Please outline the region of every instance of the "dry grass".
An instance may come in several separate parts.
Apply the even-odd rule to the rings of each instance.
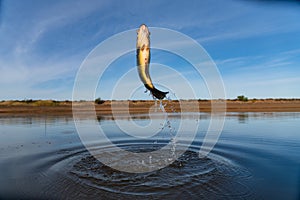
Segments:
[[[24,100],[22,101],[4,101],[0,102],[0,113],[2,116],[11,114],[16,115],[34,115],[38,114],[57,115],[72,115],[72,101],[38,100]],[[229,112],[300,112],[300,99],[249,99],[248,101],[226,100],[226,111]],[[99,104],[89,101],[79,101],[73,102],[74,105],[82,107],[84,112],[84,104],[93,104],[98,115],[112,115],[112,106],[113,106],[114,112],[122,114],[128,112],[132,114],[137,113],[148,113],[151,108],[152,110],[155,103],[153,100],[144,100],[126,101],[128,100],[118,101],[115,100],[111,101],[104,101],[103,103]],[[217,103],[225,100],[176,100],[172,101],[164,100],[163,103],[167,112],[181,112],[184,104],[184,112],[211,112],[211,102]],[[159,102],[157,102],[157,106],[159,106]]]

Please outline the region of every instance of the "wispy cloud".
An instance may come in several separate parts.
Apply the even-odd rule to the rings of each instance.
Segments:
[[[44,96],[49,95],[54,92],[64,89],[71,91],[73,81],[72,81],[75,77],[75,73],[77,69],[79,64],[77,60],[72,61],[67,59],[59,62],[49,61],[45,63],[35,62],[30,62],[30,66],[25,64],[26,63],[0,62],[0,70],[4,72],[0,74],[0,88],[1,92],[0,99],[4,99],[21,98],[30,97],[31,95],[36,96],[37,93],[43,93]],[[55,87],[48,87],[52,85],[55,84]],[[56,94],[52,97],[55,98]],[[60,95],[64,97],[64,94]]]
[[[4,99],[11,98],[22,98],[39,93],[49,94],[64,88],[72,91],[70,76],[73,80],[77,71],[87,51],[78,46],[79,51],[74,51],[66,46],[69,44],[61,44],[62,48],[57,51],[50,52],[52,44],[57,45],[59,41],[55,41],[55,33],[59,32],[67,37],[66,27],[77,26],[80,21],[95,12],[103,10],[107,6],[108,2],[95,2],[92,4],[82,1],[70,2],[66,1],[49,4],[45,4],[42,2],[35,2],[33,5],[28,2],[19,2],[19,4],[15,4],[8,1],[3,6],[5,13],[1,18],[2,22],[0,29],[0,40],[1,44],[0,49],[0,68],[3,73],[0,74],[0,87],[2,92],[0,98]],[[53,43],[46,46],[42,44],[49,40],[53,40]],[[44,85],[44,93],[40,86]],[[53,32],[53,36],[48,35]],[[67,82],[68,86],[64,86]]]
[[[273,68],[285,67],[289,66],[296,69],[297,64],[298,66],[299,58],[297,53],[300,52],[300,50],[298,49],[294,49],[296,50],[292,50],[280,52],[276,54],[270,55],[254,55],[241,57],[237,57],[229,58],[221,60],[217,60],[215,61],[218,66],[223,70],[228,69],[232,69],[240,71],[259,70],[270,70]]]
[[[71,98],[72,86],[76,73],[82,61],[94,47],[107,38],[116,33],[137,27],[142,23],[155,27],[163,27],[181,31],[202,44],[203,43],[215,60],[225,81],[229,94],[233,95],[244,90],[250,91],[255,87],[252,83],[282,85],[296,84],[298,79],[294,77],[300,76],[299,67],[299,37],[300,28],[298,21],[300,14],[297,9],[291,6],[284,8],[232,0],[226,1],[193,1],[186,3],[178,0],[163,2],[156,1],[147,3],[147,9],[138,1],[125,2],[121,1],[93,1],[88,3],[84,0],[68,1],[47,2],[43,1],[33,2],[29,1],[23,2],[0,1],[0,54],[0,85],[1,93],[0,98],[21,98],[37,96],[48,98],[54,97]],[[152,61],[165,61],[172,67],[188,78],[191,83],[197,85],[197,79],[182,62],[174,61],[172,56],[169,60],[160,59],[160,55],[153,54]],[[165,48],[175,47],[183,50],[186,46],[182,41],[175,38],[173,43],[166,44]],[[172,80],[176,78],[169,74],[158,74],[154,80]],[[108,74],[115,77],[123,75],[124,69],[116,67]],[[116,42],[115,48],[107,48],[107,52],[100,55],[109,57],[113,50],[125,44]],[[135,63],[135,56],[131,55],[127,63]],[[94,61],[95,67],[99,64],[96,57]],[[115,79],[108,77],[106,83]],[[158,41],[162,47],[164,41]],[[169,81],[168,85],[177,84]],[[199,92],[199,98],[204,93]],[[295,93],[295,89],[288,92]],[[131,41],[133,49],[135,44]],[[156,37],[153,32],[152,38]],[[274,88],[273,93],[277,93]]]
[[[270,56],[249,56],[232,58],[220,60],[216,62],[222,73],[226,88],[228,92],[228,96],[232,98],[239,94],[250,95],[253,97],[265,97],[267,96],[278,97],[282,96],[287,97],[299,97],[300,93],[295,91],[295,86],[300,84],[300,80],[299,59],[297,55],[298,49],[290,51],[286,51]]]

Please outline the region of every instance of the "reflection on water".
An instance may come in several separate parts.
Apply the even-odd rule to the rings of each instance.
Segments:
[[[238,122],[243,124],[247,123],[248,117],[249,119],[249,114],[247,113],[240,113],[238,116]]]
[[[176,198],[183,199],[264,199],[299,199],[300,185],[300,136],[299,132],[300,124],[300,113],[227,113],[225,126],[221,136],[213,151],[205,158],[198,158],[198,152],[210,121],[211,116],[207,114],[191,115],[187,114],[182,116],[176,113],[169,115],[173,128],[178,129],[180,116],[185,123],[199,123],[199,128],[195,140],[186,152],[170,165],[159,170],[145,173],[128,173],[115,170],[103,164],[92,156],[81,143],[76,131],[72,117],[0,117],[0,199],[12,198],[45,199],[97,199],[101,198],[108,199],[172,199]],[[84,124],[95,123],[101,125],[115,145],[130,152],[150,152],[160,149],[170,142],[172,136],[168,133],[168,129],[161,128],[160,132],[150,138],[135,138],[124,133],[118,128],[113,118],[109,116],[101,116],[95,121],[88,119],[83,119],[79,122]],[[115,154],[114,150],[111,146],[99,145],[93,147],[99,150],[100,156],[119,166],[127,167],[131,161],[124,152]],[[119,120],[127,121],[132,120],[139,124],[148,124],[149,115],[136,115],[131,117],[125,116],[120,116]],[[154,163],[153,156],[139,163],[132,163],[131,167],[137,167],[145,165],[149,167]],[[177,151],[184,147],[185,143],[178,143],[176,147]],[[157,115],[151,120],[161,120],[164,116]],[[105,147],[105,152],[101,153]]]

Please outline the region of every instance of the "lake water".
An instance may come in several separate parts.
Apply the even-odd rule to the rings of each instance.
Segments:
[[[105,153],[100,155],[101,159],[106,160],[118,167],[124,167],[124,171],[119,171],[104,164],[94,157],[83,145],[75,127],[73,119],[68,117],[0,117],[0,199],[14,198],[27,199],[169,199],[232,199],[300,199],[300,113],[227,113],[224,128],[214,149],[205,157],[199,157],[198,153],[210,121],[210,114],[202,113],[198,115],[188,114],[182,120],[176,114],[168,118],[169,124],[161,123],[162,117],[158,115],[150,119],[158,121],[158,128],[160,132],[148,138],[136,138],[119,129],[114,120],[104,117],[97,120],[89,119],[83,119],[76,122],[84,126],[95,125],[102,127],[112,144],[90,142],[91,146],[98,150],[105,149]],[[130,164],[130,158],[125,156],[124,152],[150,152],[161,149],[171,143],[171,149],[164,152],[170,155],[178,150],[185,148],[187,144],[172,141],[181,120],[185,123],[197,123],[199,127],[194,141],[180,157],[169,165],[158,170],[141,173],[134,173],[124,172],[129,165],[130,169],[150,165],[155,161],[150,157],[144,162]],[[142,126],[148,124],[150,120],[147,116],[139,115],[132,118],[133,122]],[[117,146],[126,151],[117,153],[112,146]],[[130,120],[125,118],[119,121],[126,123]]]

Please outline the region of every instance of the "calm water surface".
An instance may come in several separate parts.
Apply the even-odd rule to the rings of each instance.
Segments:
[[[92,156],[82,143],[78,135],[72,118],[64,117],[0,117],[0,199],[16,198],[23,199],[170,199],[176,198],[181,199],[300,199],[300,113],[227,113],[225,125],[217,144],[211,153],[206,158],[199,158],[198,153],[207,129],[210,119],[210,114],[191,115],[186,114],[182,123],[199,123],[199,128],[195,139],[186,152],[170,165],[162,169],[146,173],[128,173],[115,170],[103,164]],[[160,149],[170,142],[179,125],[180,118],[175,115],[169,117],[170,127],[162,124],[158,128],[162,130],[157,134],[149,138],[135,138],[123,132],[112,119],[106,117],[97,120],[83,119],[77,123],[84,125],[96,124],[101,126],[113,144],[131,152],[149,152]],[[109,159],[118,165],[126,167],[130,161],[121,153],[116,155],[112,146],[98,144],[93,148],[111,150],[113,154],[108,153],[101,155],[104,159]],[[144,125],[150,122],[147,116],[138,115],[132,118],[135,124]],[[186,144],[176,143],[171,151],[176,151],[182,149]],[[143,165],[151,164],[151,160],[138,164]],[[158,115],[154,120],[163,120]],[[125,117],[124,122],[129,121]]]

